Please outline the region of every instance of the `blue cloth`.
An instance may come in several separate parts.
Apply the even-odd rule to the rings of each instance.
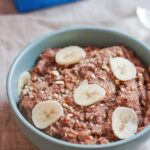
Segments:
[[[22,13],[24,12],[28,12],[34,10],[43,8],[50,7],[63,4],[71,2],[79,1],[77,0],[14,0],[14,3],[18,12],[22,12]]]

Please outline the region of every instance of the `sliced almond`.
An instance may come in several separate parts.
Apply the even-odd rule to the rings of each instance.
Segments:
[[[66,47],[62,49],[57,52],[55,57],[56,63],[60,64],[61,65],[66,65],[66,66],[78,63],[83,59],[87,56],[86,55],[85,51],[81,48],[77,46],[69,46],[67,47]]]
[[[25,84],[30,80],[31,76],[29,72],[26,71],[22,73],[19,78],[18,83],[18,94],[19,96]]]
[[[62,116],[63,116],[63,108],[60,103],[56,102],[58,101],[47,100],[47,101],[40,102],[33,108],[32,113],[32,120],[34,124],[37,128],[42,129],[46,128],[55,122]]]
[[[99,101],[103,100],[103,97],[104,99],[106,93],[105,89],[103,89],[100,85],[96,84],[81,84],[83,85],[79,85],[79,87],[77,87],[74,91],[73,98],[74,96],[74,102],[79,105],[82,106],[88,106],[93,104]]]
[[[138,126],[138,118],[134,110],[130,108],[126,107],[117,107],[114,111],[112,117],[112,128],[115,135],[120,139],[126,139],[132,136],[136,133]]]
[[[111,69],[115,77],[120,80],[125,81],[133,79],[136,77],[136,68],[134,64],[130,61],[129,60],[122,57],[116,57],[114,58],[110,58],[109,64],[110,62]]]

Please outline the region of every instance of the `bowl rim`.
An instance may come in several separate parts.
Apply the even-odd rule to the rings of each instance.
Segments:
[[[125,37],[131,40],[136,43],[140,44],[142,47],[150,52],[150,48],[148,45],[141,41],[137,39],[126,33],[119,31],[115,29],[108,28],[104,28],[89,26],[81,26],[77,27],[72,27],[60,29],[56,31],[53,31],[36,39],[36,40],[31,41],[26,47],[21,50],[14,60],[10,67],[7,77],[6,85],[6,89],[9,102],[11,108],[15,114],[16,117],[30,130],[42,138],[50,142],[52,142],[59,145],[66,146],[72,148],[78,148],[87,149],[96,148],[94,149],[103,148],[111,148],[117,146],[126,144],[142,136],[148,132],[149,130],[150,132],[150,125],[149,125],[143,129],[143,130],[131,137],[127,139],[122,140],[106,144],[89,144],[91,145],[85,144],[76,144],[69,142],[64,141],[53,137],[48,135],[36,128],[30,123],[25,119],[19,110],[16,104],[15,98],[12,96],[11,91],[11,80],[15,66],[16,66],[19,60],[24,54],[32,49],[32,47],[41,41],[49,37],[58,35],[66,32],[70,32],[80,30],[89,30],[103,32],[108,32]]]

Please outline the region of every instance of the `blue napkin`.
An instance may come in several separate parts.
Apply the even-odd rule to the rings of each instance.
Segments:
[[[63,4],[71,2],[79,1],[77,0],[14,0],[14,3],[18,12],[22,12],[22,13],[24,12],[28,12],[34,10],[43,8],[50,7]]]

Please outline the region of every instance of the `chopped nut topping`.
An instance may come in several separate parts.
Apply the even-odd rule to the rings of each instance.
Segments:
[[[57,101],[63,107],[64,115],[59,118],[56,122],[42,131],[53,137],[66,141],[79,144],[104,144],[112,142],[118,141],[118,139],[113,132],[112,127],[112,114],[118,106],[124,106],[132,109],[136,112],[138,119],[138,128],[137,132],[143,130],[150,122],[150,77],[149,75],[150,71],[150,67],[145,67],[138,58],[134,55],[132,51],[127,48],[123,46],[114,46],[105,48],[91,47],[90,46],[83,48],[86,54],[85,58],[80,60],[78,63],[67,66],[58,65],[55,61],[55,56],[59,49],[60,48],[52,49],[47,49],[42,53],[38,59],[37,63],[32,70],[30,70],[31,75],[31,79],[25,84],[23,88],[20,96],[18,105],[19,109],[25,118],[31,123],[33,123],[31,118],[32,110],[37,103],[48,100],[53,101]],[[107,91],[103,100],[86,107],[77,105],[74,101],[73,94],[75,89],[81,85],[85,84],[98,84]],[[129,81],[123,81],[118,79],[114,76],[109,63],[109,59],[116,57],[122,57],[127,59],[132,62],[135,66],[137,71],[137,77]]]

